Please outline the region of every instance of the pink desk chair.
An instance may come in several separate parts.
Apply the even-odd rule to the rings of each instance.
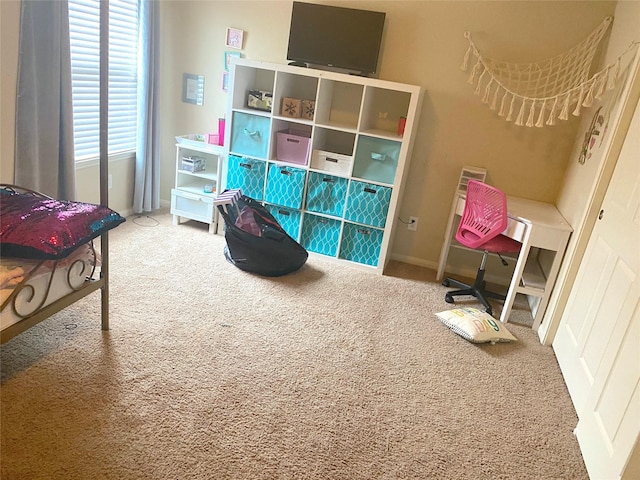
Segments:
[[[475,296],[484,306],[488,314],[493,314],[488,298],[500,300],[505,300],[505,295],[500,294],[486,290],[484,278],[485,266],[489,253],[494,253],[498,254],[519,252],[522,244],[502,234],[508,223],[506,195],[499,189],[475,180],[469,180],[468,184],[464,210],[456,234],[456,240],[466,247],[478,250],[483,250],[484,254],[473,285],[470,285],[448,277],[443,281],[443,285],[447,287],[454,285],[460,289],[447,292],[444,299],[448,303],[454,303],[454,296]],[[502,264],[508,265],[501,256]]]

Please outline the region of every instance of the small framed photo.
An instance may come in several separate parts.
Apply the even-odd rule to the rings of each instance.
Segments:
[[[225,52],[224,53],[224,68],[225,72],[230,70],[231,59],[232,57],[236,57],[241,58],[241,52],[227,51]]]
[[[228,71],[224,71],[222,75],[222,90],[226,92],[227,90],[228,92],[229,84],[229,75],[230,75]]]
[[[237,49],[242,49],[244,31],[240,29],[232,28],[228,27],[226,31],[226,41],[225,46]]]
[[[183,78],[182,101],[186,103],[190,103],[195,105],[202,106],[203,104],[204,76],[186,73],[184,73]]]

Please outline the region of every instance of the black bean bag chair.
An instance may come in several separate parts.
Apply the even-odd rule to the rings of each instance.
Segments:
[[[224,229],[226,242],[224,253],[226,259],[240,269],[249,272],[270,277],[282,276],[294,272],[303,266],[308,257],[308,252],[295,240],[287,234],[277,221],[264,206],[252,198],[243,195],[236,201],[235,205],[218,205],[217,207],[225,223]]]

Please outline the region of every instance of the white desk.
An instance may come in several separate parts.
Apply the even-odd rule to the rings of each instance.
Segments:
[[[543,318],[566,248],[570,236],[573,230],[554,205],[515,197],[508,197],[507,202],[509,221],[504,234],[522,243],[522,247],[510,283],[500,318],[501,322],[508,322],[516,294],[526,294],[534,319],[533,328],[537,330]],[[453,200],[444,241],[442,248],[436,277],[438,281],[442,280],[448,256],[459,220],[464,208],[465,199],[464,194],[457,193]],[[544,251],[549,251],[554,255],[550,265],[544,261]]]

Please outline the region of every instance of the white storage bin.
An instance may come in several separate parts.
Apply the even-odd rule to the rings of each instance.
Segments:
[[[276,155],[276,160],[303,165],[307,165],[310,145],[310,132],[300,131],[292,129],[277,132]]]
[[[215,223],[216,219],[215,213],[216,211],[213,203],[214,197],[207,197],[175,189],[171,189],[171,211],[173,215],[179,216],[210,224]]]
[[[353,156],[344,155],[331,152],[314,149],[312,155],[311,168],[344,175],[350,175],[353,160]]]

